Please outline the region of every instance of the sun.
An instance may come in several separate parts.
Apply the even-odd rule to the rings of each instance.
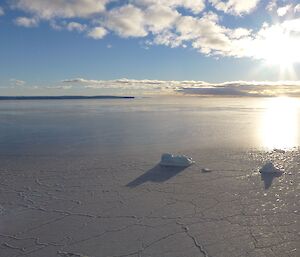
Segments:
[[[285,80],[286,79],[297,79],[297,75],[295,71],[294,66],[298,61],[297,56],[297,52],[296,47],[293,41],[293,39],[287,38],[280,38],[275,42],[271,45],[269,47],[265,52],[264,57],[264,63],[269,67],[277,69],[279,72],[279,79]]]
[[[264,59],[270,64],[288,66],[300,61],[299,50],[299,39],[292,36],[290,33],[286,32],[285,33],[281,30],[271,30],[264,40],[262,48],[263,52],[261,54],[263,59]]]
[[[280,26],[273,25],[273,26],[266,29],[261,32],[261,38],[255,46],[255,53],[258,58],[262,60],[265,65],[279,68],[279,75],[281,79],[290,78],[296,78],[296,74],[294,68],[295,63],[300,63],[300,53],[299,49],[300,41],[299,36],[295,35],[292,30],[287,29]]]
[[[297,50],[298,48],[296,44],[296,40],[295,40],[288,35],[276,35],[273,37],[268,39],[267,45],[269,45],[264,48],[264,51],[263,56],[267,63],[271,65],[278,65],[284,67],[290,66],[297,62],[298,60],[298,52]]]

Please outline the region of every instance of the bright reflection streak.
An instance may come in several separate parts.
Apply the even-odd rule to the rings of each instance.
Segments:
[[[279,97],[277,98],[269,99],[266,105],[266,110],[262,117],[261,128],[261,141],[264,147],[270,149],[278,148],[281,149],[290,149],[298,145],[298,110],[299,106],[297,100],[292,98],[284,97]]]

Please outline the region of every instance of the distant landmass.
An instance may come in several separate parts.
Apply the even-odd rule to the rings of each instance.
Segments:
[[[133,99],[136,97],[132,96],[0,96],[0,100],[71,100],[90,99]]]

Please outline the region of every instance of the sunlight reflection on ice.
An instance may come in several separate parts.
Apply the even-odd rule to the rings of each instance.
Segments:
[[[298,112],[299,104],[297,100],[292,98],[284,97],[279,97],[277,98],[269,99],[266,103],[266,109],[262,117],[261,125],[260,130],[261,140],[263,147],[270,149],[278,148],[281,149],[290,149],[298,145]]]

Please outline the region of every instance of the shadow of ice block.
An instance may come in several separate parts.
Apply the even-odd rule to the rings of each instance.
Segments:
[[[0,204],[0,215],[4,213],[4,209]]]
[[[160,163],[158,163],[162,166],[182,167],[187,167],[194,163],[194,161],[190,158],[186,156],[182,155],[174,155],[167,153],[163,153],[165,154],[162,154]]]
[[[263,174],[267,174],[282,173],[282,171],[274,166],[272,162],[268,162],[258,171]]]
[[[267,162],[259,171],[261,174],[261,179],[264,183],[264,187],[265,189],[269,189],[272,185],[274,179],[280,177],[283,173],[284,172],[274,166],[272,162]]]

